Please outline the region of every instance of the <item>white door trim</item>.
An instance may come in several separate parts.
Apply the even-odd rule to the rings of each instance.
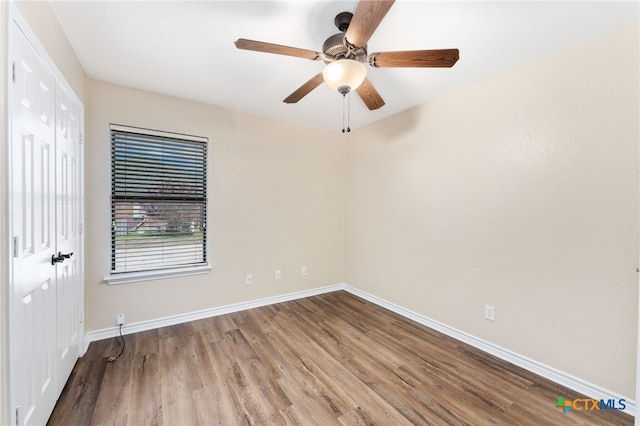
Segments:
[[[9,7],[7,2],[0,1],[0,165],[0,213],[0,263],[0,391],[0,424],[10,424],[9,406],[9,356],[8,333],[9,323],[8,319],[9,297],[8,285],[9,279],[9,255],[10,251],[8,209],[8,188],[7,184],[9,175],[8,168],[4,167],[8,160],[7,154],[8,138],[7,95],[8,46],[8,35]]]

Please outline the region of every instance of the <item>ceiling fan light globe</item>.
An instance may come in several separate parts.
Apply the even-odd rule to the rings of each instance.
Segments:
[[[360,62],[350,59],[340,59],[325,66],[323,73],[324,80],[330,88],[337,91],[342,94],[348,88],[347,92],[355,90],[360,86],[366,77],[366,67]]]

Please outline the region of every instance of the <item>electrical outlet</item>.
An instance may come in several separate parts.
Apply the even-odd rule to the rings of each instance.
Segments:
[[[281,270],[276,270],[275,273],[275,280],[281,280],[282,276]]]
[[[495,321],[495,310],[494,306],[489,305],[485,305],[485,319],[492,321]]]
[[[306,266],[302,266],[301,269],[301,276],[305,277],[306,275],[307,277],[308,272],[308,268]]]
[[[251,285],[252,283],[252,275],[248,274],[247,274],[245,278],[245,285]]]
[[[121,313],[116,315],[116,325],[124,325],[125,323],[125,314]]]

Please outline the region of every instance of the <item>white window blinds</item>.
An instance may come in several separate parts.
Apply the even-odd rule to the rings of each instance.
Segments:
[[[202,138],[115,125],[111,125],[111,198],[112,202],[111,261],[111,273],[138,272],[203,265],[207,263],[206,242],[207,195],[207,138]]]

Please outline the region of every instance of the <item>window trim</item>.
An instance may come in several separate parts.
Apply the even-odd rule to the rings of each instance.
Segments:
[[[210,272],[212,268],[207,255],[206,263],[189,266],[179,266],[171,268],[162,268],[154,270],[130,272],[122,272],[116,273],[109,268],[109,274],[103,277],[104,282],[110,285],[115,285],[138,282],[188,276],[206,274]],[[111,131],[120,131],[138,133],[149,136],[176,138],[188,141],[198,142],[208,144],[210,138],[191,135],[143,128],[110,123],[109,127],[110,141],[111,141]],[[206,196],[205,212],[208,212],[209,208],[208,204],[209,198],[207,193]],[[205,238],[204,244],[205,244],[204,250],[208,254],[208,238]],[[209,163],[209,148],[206,153],[205,163]],[[205,227],[208,227],[208,214],[205,213]],[[110,196],[110,203],[113,203],[113,193]],[[204,179],[208,180],[208,172]],[[207,189],[209,183],[205,182]],[[111,255],[113,247],[109,250]],[[113,226],[110,221],[110,228]]]
[[[127,272],[115,274],[111,274],[102,278],[108,285],[116,285],[129,283],[146,281],[179,277],[205,274],[209,273],[212,268],[208,263],[206,265],[202,265],[180,268],[164,269],[152,271],[134,272]]]

